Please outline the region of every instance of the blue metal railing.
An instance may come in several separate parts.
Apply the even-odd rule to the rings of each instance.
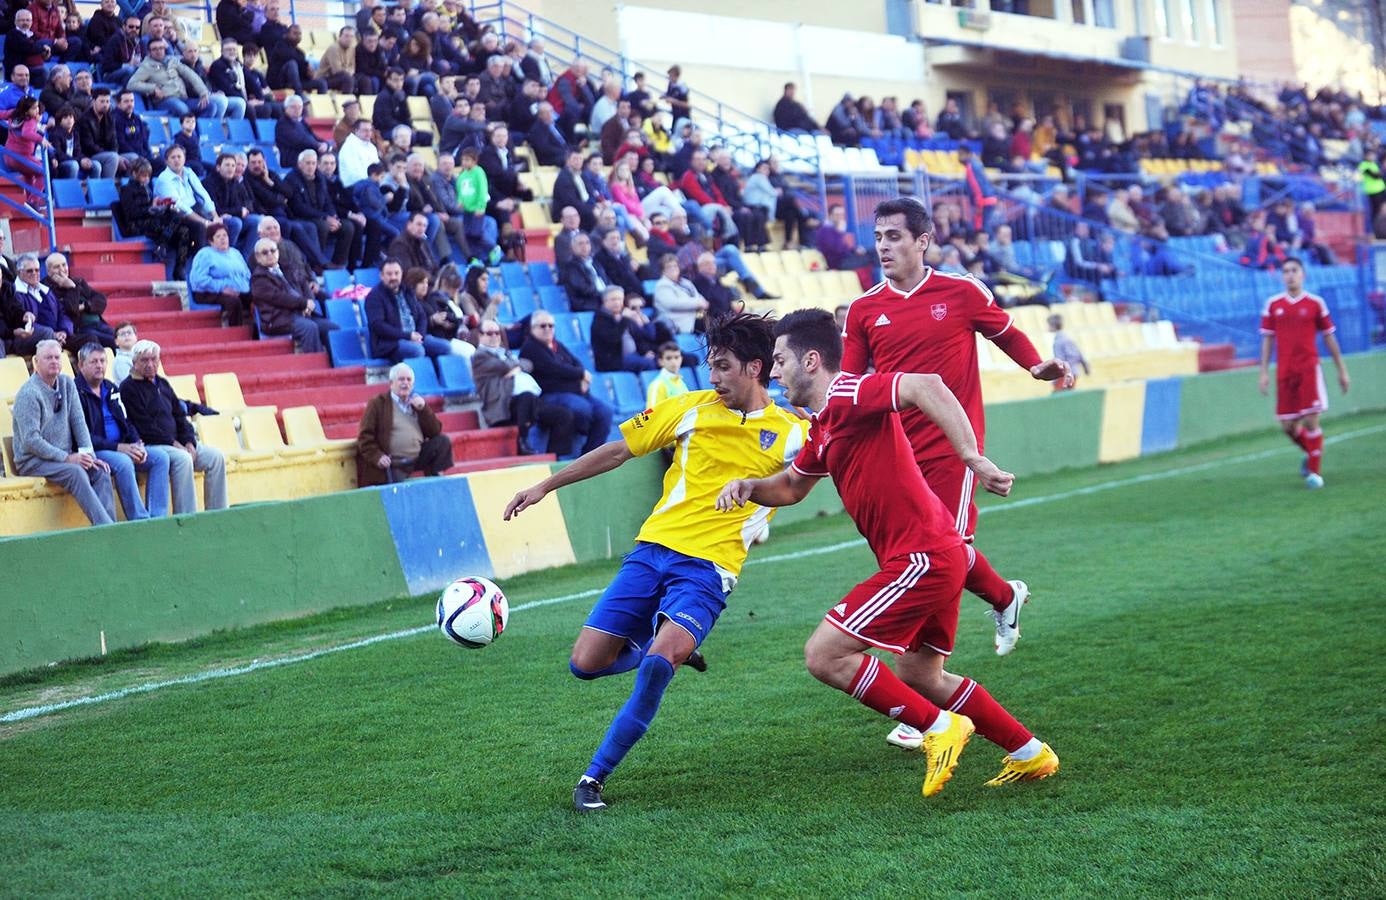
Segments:
[[[20,202],[0,194],[0,201],[20,216],[35,221],[47,239],[47,250],[51,252],[57,249],[54,203],[49,155],[47,148],[40,146],[38,160],[41,171],[45,173],[43,189],[37,189],[30,185],[23,174],[9,168],[11,159],[27,164],[33,162],[0,145],[0,181],[13,185],[21,189],[24,200]],[[42,209],[35,208],[34,200],[42,200]]]

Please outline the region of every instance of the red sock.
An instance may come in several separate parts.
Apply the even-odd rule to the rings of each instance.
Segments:
[[[969,561],[969,569],[964,584],[966,590],[982,598],[1000,612],[1013,601],[1014,591],[1010,584],[997,573],[986,558],[969,543],[966,547]]]
[[[1302,445],[1308,455],[1308,469],[1315,474],[1320,474],[1323,442],[1323,432],[1318,429],[1311,432],[1302,432],[1303,438]]]
[[[933,725],[939,714],[939,708],[901,681],[888,666],[883,665],[876,657],[866,655],[854,678],[848,693],[864,705],[890,718],[895,719],[922,731]]]
[[[1297,426],[1293,431],[1288,433],[1289,438],[1298,446],[1305,450],[1306,454],[1310,452],[1310,448],[1307,436],[1307,431],[1302,427]]]
[[[946,708],[950,711],[968,716],[973,722],[979,734],[1009,752],[1016,751],[1033,737],[1032,733],[1020,723],[995,701],[983,686],[968,678],[964,678],[959,688],[949,700]]]

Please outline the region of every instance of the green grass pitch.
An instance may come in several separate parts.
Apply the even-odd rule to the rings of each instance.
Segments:
[[[1382,896],[1386,757],[1383,566],[1386,556],[1386,415],[1330,421],[1323,491],[1304,490],[1294,449],[1275,432],[1121,465],[1020,480],[1011,501],[985,500],[978,543],[1005,576],[1027,578],[1034,592],[1015,654],[995,657],[982,602],[965,595],[953,670],[974,676],[1061,755],[1061,774],[1041,783],[986,790],[1002,753],[978,737],[940,797],[921,799],[922,758],[885,745],[889,722],[805,673],[800,648],[825,609],[874,567],[864,546],[751,565],[705,648],[711,671],[679,673],[650,732],[607,784],[608,812],[584,818],[570,810],[570,790],[631,684],[629,675],[586,684],[569,677],[566,655],[590,598],[520,610],[496,646],[465,652],[430,632],[237,676],[139,694],[0,726],[0,896],[542,896],[546,897],[976,895],[999,896]],[[427,622],[431,597],[363,607],[0,680],[0,713],[322,648]],[[513,606],[602,587],[614,563],[533,574],[504,583]],[[857,537],[840,515],[777,530],[752,559],[808,552]]]

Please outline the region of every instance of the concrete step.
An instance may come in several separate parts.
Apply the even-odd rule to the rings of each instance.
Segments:
[[[163,354],[166,367],[178,365],[180,373],[201,365],[199,371],[237,371],[234,361],[241,358],[254,357],[282,359],[293,355],[292,342],[285,341],[256,341],[240,342],[230,346],[222,344],[195,344],[166,347]]]
[[[88,275],[108,265],[122,265],[143,264],[147,261],[145,245],[141,242],[116,242],[108,240],[104,241],[90,241],[66,244],[60,240],[59,247],[65,247],[71,265],[79,274]]]
[[[106,316],[108,321],[114,322],[114,317],[134,314],[164,312],[182,312],[181,299],[175,295],[165,295],[167,296],[119,297],[109,299]]]
[[[357,413],[358,421],[361,407],[373,397],[382,392],[382,385],[350,384],[319,385],[308,388],[287,390],[280,389],[248,391],[243,383],[242,390],[248,403],[255,405],[274,405],[282,408],[297,406],[319,406],[329,404],[359,404]]]
[[[227,347],[221,355],[193,358],[186,361],[179,359],[165,361],[165,368],[173,374],[192,374],[200,376],[210,373],[234,371],[241,380],[257,374],[274,374],[325,370],[329,368],[325,353],[305,354],[281,352],[273,355],[238,355],[241,347],[256,348],[260,342],[248,342]]]
[[[146,330],[167,332],[172,330],[195,329],[206,329],[220,326],[221,318],[221,310],[208,310],[186,311],[179,309],[159,312],[134,312],[124,315],[125,319],[134,322],[141,333]]]
[[[556,456],[548,453],[525,456],[505,456],[468,460],[457,464],[445,471],[445,475],[465,474],[520,465],[545,464],[555,462]]]
[[[64,223],[57,226],[57,241],[59,246],[98,242],[108,242],[113,240],[113,231],[109,225],[94,225],[82,223]]]
[[[355,438],[358,433],[360,421],[364,411],[365,403],[348,402],[346,403],[314,403],[326,435],[330,438]],[[443,398],[433,397],[427,399],[430,407],[442,417]],[[385,389],[385,385],[374,385],[381,393]],[[444,426],[447,431],[455,430],[446,424]],[[457,430],[467,430],[463,428]]]
[[[514,426],[497,428],[477,429],[460,432],[448,432],[453,448],[454,461],[458,462],[514,455],[516,451],[517,430]]]
[[[162,347],[171,348],[189,344],[209,344],[216,343],[231,344],[242,341],[250,342],[253,338],[251,326],[245,325],[234,327],[217,326],[199,327],[139,328],[139,336],[160,343]]]
[[[238,375],[243,391],[267,392],[344,385],[353,386],[365,384],[366,369],[362,367],[344,367],[248,373]]]

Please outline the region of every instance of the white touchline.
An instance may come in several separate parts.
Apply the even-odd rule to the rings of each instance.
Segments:
[[[329,655],[367,647],[378,643],[410,637],[432,631],[436,626],[427,625],[383,634],[294,656],[254,662],[239,667],[215,669],[55,703],[19,709],[0,715],[0,724],[22,721],[78,707],[108,702],[167,688],[235,677],[263,670],[306,662]],[[1220,459],[1102,483],[1059,493],[1015,500],[979,509],[979,514],[1002,512],[1055,502],[1136,485],[1259,460],[1292,452],[1288,447]],[[753,565],[789,561],[865,545],[864,539],[858,538],[812,549],[749,559],[746,565]],[[592,589],[516,605],[512,613],[597,596],[603,589]],[[1377,425],[1325,438],[1326,445],[1386,432],[1386,425]]]

